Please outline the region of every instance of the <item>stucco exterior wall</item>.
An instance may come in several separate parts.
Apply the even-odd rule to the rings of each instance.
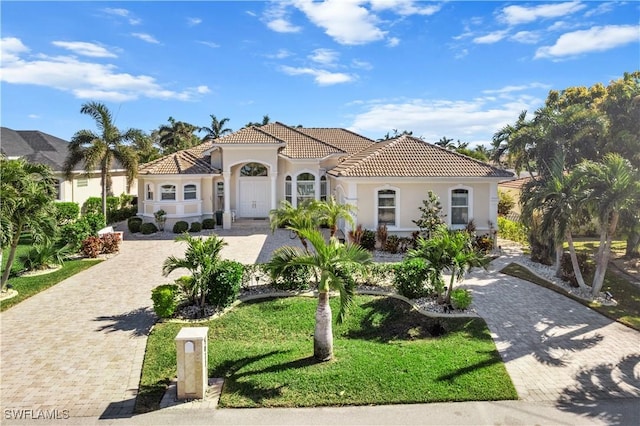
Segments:
[[[93,197],[102,197],[102,193],[101,180],[99,175],[93,174],[88,177],[83,174],[74,175],[72,179],[65,179],[64,174],[58,173],[56,176],[60,183],[60,201],[77,203],[81,208],[88,198]],[[122,174],[114,173],[111,178],[112,184],[111,193],[115,196],[119,196],[124,193],[136,196],[138,193],[138,183],[134,180],[129,191],[127,190],[126,177]]]

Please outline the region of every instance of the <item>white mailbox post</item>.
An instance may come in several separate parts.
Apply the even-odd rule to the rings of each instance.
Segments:
[[[175,338],[177,353],[177,399],[204,399],[208,383],[208,356],[207,339],[208,327],[183,327]]]

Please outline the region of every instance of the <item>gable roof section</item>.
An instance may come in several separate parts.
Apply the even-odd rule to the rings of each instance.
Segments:
[[[320,140],[305,134],[297,129],[292,128],[278,122],[275,122],[261,127],[260,129],[280,140],[284,141],[286,145],[280,152],[280,154],[293,159],[317,159],[326,157],[335,154],[348,154],[344,151]]]
[[[4,127],[0,127],[0,152],[8,157],[20,157],[32,163],[41,163],[49,166],[55,171],[62,171],[65,160],[68,154],[68,150],[69,142],[51,135],[38,131],[17,131]],[[83,163],[79,163],[74,169],[80,171],[84,167]]]
[[[268,133],[263,131],[261,127],[251,126],[239,130],[228,135],[226,135],[214,140],[214,145],[243,144],[273,144],[275,145],[284,144],[284,141]]]
[[[139,174],[156,174],[160,175],[173,174],[214,174],[221,172],[210,165],[210,156],[203,156],[203,152],[212,148],[212,142],[206,142],[195,147],[164,156],[160,158],[140,166],[139,170]]]
[[[374,144],[364,150],[351,156],[327,173],[337,177],[441,177],[508,178],[513,176],[511,172],[505,171],[471,158],[448,150],[407,135]]]
[[[524,185],[532,179],[529,175],[526,177],[520,178],[513,180],[504,181],[499,183],[499,186],[505,188],[519,190],[521,190]]]
[[[322,141],[339,149],[349,154],[353,154],[361,151],[375,143],[374,141],[370,139],[345,129],[339,128],[296,128],[296,130],[309,136]]]

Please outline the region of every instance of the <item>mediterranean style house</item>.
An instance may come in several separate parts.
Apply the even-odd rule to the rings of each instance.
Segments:
[[[81,208],[89,197],[101,197],[100,170],[87,174],[82,164],[78,164],[73,172],[73,179],[66,179],[63,170],[63,165],[68,154],[68,148],[69,142],[51,135],[38,131],[17,131],[4,127],[0,127],[0,152],[9,159],[22,158],[29,162],[44,164],[50,166],[57,180],[56,184],[57,192],[57,201],[76,202]],[[111,191],[116,196],[124,193],[136,196],[137,185],[135,181],[128,189],[124,170],[115,168],[111,172],[111,178],[112,182]]]
[[[139,213],[145,220],[152,221],[156,211],[163,210],[167,213],[167,223],[183,220],[191,222],[214,216],[216,211],[222,212],[224,229],[233,228],[235,220],[267,218],[271,209],[277,208],[282,200],[288,200],[294,207],[309,199],[323,200],[332,195],[341,203],[349,203],[356,207],[355,223],[369,230],[385,224],[391,234],[406,235],[418,229],[412,221],[420,217],[419,208],[430,190],[438,195],[445,211],[447,224],[452,228],[462,228],[473,219],[479,232],[486,231],[497,220],[498,182],[514,177],[512,173],[406,135],[378,143],[345,129],[291,127],[277,122],[259,127],[248,127],[226,136],[161,158],[141,166],[138,174]],[[340,224],[345,235],[349,230],[346,224]]]

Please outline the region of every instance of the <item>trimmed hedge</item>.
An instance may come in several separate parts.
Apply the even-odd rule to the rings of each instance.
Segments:
[[[143,235],[147,235],[152,234],[158,231],[157,227],[154,223],[148,222],[147,223],[143,223],[141,226],[141,232]]]
[[[189,232],[200,232],[202,229],[202,225],[201,223],[196,221],[197,222],[192,222],[189,229]]]
[[[143,222],[143,219],[139,217],[132,217],[127,220],[127,224],[128,228],[131,233],[137,233],[141,231],[141,226]]]
[[[174,284],[165,284],[157,287],[152,290],[153,311],[161,318],[166,318],[170,317],[174,314],[178,304],[177,302],[178,286]]]
[[[205,229],[215,229],[216,221],[215,219],[211,218],[206,218],[208,219],[204,219],[202,223],[202,228]]]
[[[189,228],[189,224],[185,221],[178,221],[174,224],[173,229],[173,233],[180,234],[184,233],[185,231],[186,233]]]

